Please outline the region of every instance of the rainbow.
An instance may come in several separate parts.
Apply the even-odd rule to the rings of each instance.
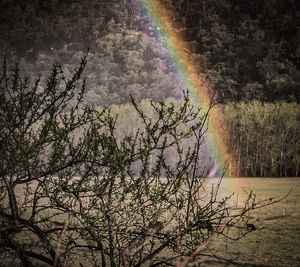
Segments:
[[[199,61],[195,62],[195,55],[192,54],[192,50],[183,33],[179,30],[181,27],[180,23],[176,20],[176,14],[171,13],[172,8],[168,7],[162,0],[135,0],[136,8],[147,18],[149,23],[155,31],[157,41],[164,47],[168,54],[167,56],[174,66],[179,81],[184,88],[188,89],[194,103],[196,105],[204,110],[208,110],[213,100],[214,95],[210,87],[205,78],[199,69]],[[223,170],[226,163],[229,165],[229,172],[226,174],[231,177],[235,170],[234,162],[236,162],[234,155],[229,151],[227,142],[228,138],[227,133],[222,124],[222,114],[218,109],[214,108],[210,113],[209,119],[208,138],[210,146],[216,162],[213,172],[215,172],[219,169]]]

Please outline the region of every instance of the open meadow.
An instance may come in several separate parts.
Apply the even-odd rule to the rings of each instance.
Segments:
[[[255,211],[253,219],[248,222],[254,224],[257,229],[248,234],[245,238],[237,241],[232,241],[219,236],[208,244],[208,248],[213,249],[217,249],[218,255],[225,258],[231,257],[236,258],[234,261],[242,266],[259,266],[264,267],[279,266],[300,266],[300,253],[299,255],[300,241],[300,178],[223,178],[219,192],[219,197],[227,196],[234,193],[231,199],[232,205],[238,205],[242,203],[246,195],[245,191],[249,192],[252,188],[258,200],[280,197],[290,193],[287,198],[274,205]],[[214,260],[207,259],[204,263],[204,266],[224,266],[226,264],[221,264]],[[207,189],[219,179],[212,178],[206,185]],[[89,266],[87,262],[78,254],[80,261],[85,266]],[[11,266],[6,264],[0,265],[1,266]],[[226,266],[234,266],[232,263]],[[240,230],[245,232],[245,229]]]
[[[220,194],[223,194],[235,192],[232,198],[233,202],[242,201],[244,194],[244,190],[248,191],[252,189],[259,199],[264,199],[282,196],[288,193],[292,187],[290,195],[280,202],[272,206],[256,211],[256,218],[251,221],[258,229],[239,241],[226,241],[220,237],[209,245],[212,247],[217,246],[222,255],[231,255],[239,256],[236,261],[244,266],[300,266],[300,256],[299,252],[300,246],[300,178],[223,178]],[[207,266],[223,266],[212,262]]]

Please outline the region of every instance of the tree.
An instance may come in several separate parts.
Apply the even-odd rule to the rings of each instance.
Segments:
[[[58,65],[53,66],[52,72],[45,85],[41,85],[38,78],[33,85],[21,77],[17,66],[11,74],[4,60],[0,82],[1,164],[0,175],[0,232],[1,256],[6,262],[10,259],[16,264],[20,263],[24,266],[48,265],[53,266],[66,266],[76,262],[106,266],[175,265],[180,266],[199,261],[204,257],[218,258],[213,250],[204,251],[209,242],[218,235],[227,236],[225,228],[236,229],[237,235],[230,238],[239,239],[250,232],[246,226],[252,210],[274,203],[280,199],[257,201],[254,192],[249,192],[247,201],[240,207],[230,205],[230,196],[223,198],[219,196],[220,179],[209,192],[207,174],[198,163],[209,113],[194,109],[187,96],[179,108],[171,103],[150,103],[151,112],[147,113],[131,99],[141,127],[119,138],[116,129],[118,117],[113,116],[109,108],[95,109],[82,106],[86,81],[80,79],[87,60],[85,56],[70,79],[65,78],[62,68]],[[166,154],[173,153],[172,161],[167,161]]]
[[[24,266],[33,266],[36,260],[52,265],[57,254],[55,250],[57,239],[62,229],[59,225],[53,228],[51,224],[57,222],[54,217],[58,214],[50,212],[51,203],[47,201],[46,193],[51,185],[48,178],[63,173],[74,175],[78,174],[79,170],[85,166],[89,155],[89,144],[93,138],[91,134],[99,126],[94,122],[100,114],[89,108],[79,109],[85,89],[84,79],[80,90],[76,87],[86,63],[86,58],[83,58],[80,66],[69,80],[66,79],[60,66],[53,66],[52,73],[45,86],[40,86],[39,77],[30,88],[28,80],[20,78],[20,70],[16,66],[10,76],[5,60],[2,70],[0,82],[0,90],[1,158],[1,167],[0,172],[1,182],[1,205],[0,209],[1,225],[1,253],[7,254],[15,253]],[[56,265],[61,265],[59,258]]]

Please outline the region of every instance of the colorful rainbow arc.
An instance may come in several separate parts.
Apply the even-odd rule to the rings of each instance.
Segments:
[[[208,110],[213,98],[213,93],[202,74],[199,71],[199,62],[194,62],[191,48],[180,30],[180,26],[175,20],[176,14],[171,13],[171,8],[168,8],[162,0],[137,0],[136,3],[141,13],[144,12],[149,22],[156,31],[156,38],[165,49],[167,51],[169,59],[175,67],[176,72],[178,76],[178,80],[182,83],[183,87],[188,89],[192,95],[195,104],[204,110]],[[235,168],[234,163],[236,162],[233,153],[230,153],[227,142],[228,138],[227,133],[222,124],[222,114],[217,108],[210,112],[208,134],[209,144],[216,161],[216,165],[213,169],[214,173],[219,168],[224,169],[225,163],[229,164],[229,171],[227,175],[235,173]]]

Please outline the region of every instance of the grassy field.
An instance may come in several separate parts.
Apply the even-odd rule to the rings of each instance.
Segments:
[[[253,189],[256,194],[258,199],[262,199],[282,196],[288,193],[292,187],[292,191],[288,197],[282,201],[270,207],[259,210],[255,213],[259,220],[254,220],[253,222],[257,228],[263,228],[252,232],[245,238],[238,241],[226,241],[222,239],[215,240],[210,246],[218,247],[220,253],[224,255],[235,255],[240,257],[236,260],[244,266],[300,266],[300,178],[224,178],[222,184],[221,193],[224,194],[235,192],[233,199],[241,201],[245,196],[243,189],[248,190]],[[208,264],[206,266],[222,266],[215,263]]]
[[[246,196],[244,190],[248,191],[252,189],[256,194],[258,200],[275,197],[280,197],[285,195],[292,189],[290,195],[282,201],[272,206],[258,210],[254,214],[257,219],[250,221],[259,229],[250,233],[246,238],[238,241],[230,241],[220,237],[210,243],[208,247],[217,248],[218,254],[224,257],[237,256],[236,262],[244,266],[259,266],[264,267],[279,266],[300,266],[300,178],[224,178],[219,193],[220,197],[228,195],[235,192],[232,201],[241,203]],[[208,261],[203,266],[224,266],[224,264],[219,264],[215,261],[212,262]],[[215,178],[208,182],[215,182]],[[0,266],[9,266],[3,265],[0,262]]]

